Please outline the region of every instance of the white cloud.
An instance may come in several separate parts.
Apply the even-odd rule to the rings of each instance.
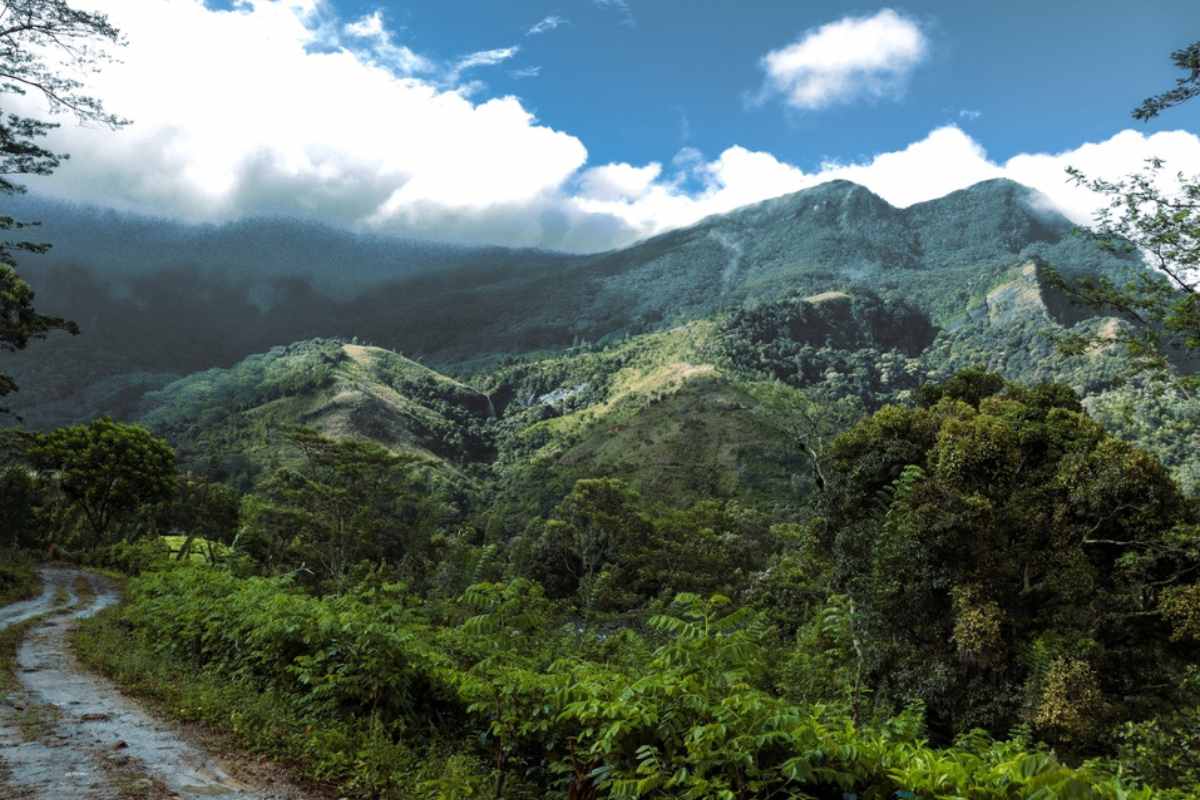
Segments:
[[[480,93],[486,88],[486,84],[478,80],[463,82],[463,73],[476,68],[495,66],[507,62],[516,56],[520,50],[519,45],[509,47],[499,48],[471,53],[458,59],[449,69],[443,82],[443,86],[457,87],[457,91],[464,97],[470,96]]]
[[[658,179],[663,171],[660,163],[652,163],[644,167],[635,167],[626,163],[617,163],[591,168],[582,173],[579,180],[582,197],[594,200],[635,200],[645,195]]]
[[[1043,202],[1057,209],[1077,224],[1087,225],[1100,204],[1101,198],[1067,181],[1066,168],[1074,165],[1092,176],[1115,179],[1140,169],[1147,158],[1156,155],[1166,159],[1169,169],[1200,172],[1200,136],[1184,131],[1164,132],[1148,135],[1127,129],[1108,139],[1058,153],[1017,155],[1003,162],[992,161],[980,144],[956,126],[945,126],[901,150],[883,153],[858,163],[826,162],[810,173],[768,154],[736,146],[726,149],[717,159],[706,162],[694,148],[684,148],[673,162],[678,172],[641,190],[636,196],[600,198],[584,192],[570,201],[587,214],[616,216],[641,237],[699,221],[701,218],[840,178],[862,184],[898,208],[929,200],[988,179],[1009,178],[1039,191]],[[700,189],[688,188],[697,181]]]
[[[512,47],[500,48],[472,53],[459,59],[454,66],[453,73],[460,74],[467,69],[497,65],[513,58],[521,50],[517,45]]]
[[[382,12],[377,10],[372,13],[342,26],[342,33],[352,41],[349,47],[367,60],[378,61],[406,75],[431,72],[436,68],[431,60],[419,55],[407,46],[396,44],[393,35],[386,27]],[[310,17],[319,9],[314,6],[314,11],[308,12]]]
[[[1034,187],[1078,222],[1087,222],[1098,199],[1066,181],[1065,166],[1074,165],[1093,175],[1112,178],[1138,169],[1152,154],[1166,158],[1171,170],[1200,171],[1200,136],[1182,131],[1151,134],[1129,131],[1064,152],[1018,155],[1002,162],[991,159],[979,143],[955,126],[942,127],[907,147],[853,163],[829,162],[807,171],[768,153],[733,145],[710,161],[696,148],[683,148],[669,164],[590,164],[580,139],[541,123],[515,96],[473,100],[468,91],[382,62],[371,42],[393,41],[384,18],[371,15],[350,22],[354,38],[321,0],[244,0],[232,10],[215,11],[194,0],[75,0],[82,7],[107,12],[129,37],[130,46],[91,84],[112,110],[136,121],[120,132],[66,125],[52,134],[52,147],[73,154],[55,176],[27,181],[36,191],[66,199],[197,221],[218,221],[258,215],[292,215],[349,227],[447,241],[586,250],[614,247],[750,203],[839,178],[858,181],[898,206],[934,198],[987,178],[1008,177]],[[44,112],[44,104],[33,96],[10,98],[11,111]],[[474,62],[503,63],[501,55],[474,56]],[[214,59],[210,43],[223,42],[222,56]]]
[[[791,45],[768,53],[760,62],[768,77],[760,99],[775,94],[782,95],[787,105],[806,110],[816,110],[866,97],[874,99],[899,96],[904,91],[910,74],[928,53],[928,42],[917,22],[890,9],[884,9],[870,17],[847,17],[808,31]]]
[[[352,37],[371,39],[382,38],[385,34],[381,10],[377,10],[372,13],[344,25],[343,30],[346,34]]]
[[[527,31],[526,36],[531,36],[538,35],[552,31],[564,25],[568,24],[568,20],[563,17],[555,15],[551,15],[544,18],[535,24]]]
[[[968,121],[974,121],[982,117],[983,113],[982,111],[971,109],[960,109],[958,113],[959,117]]]
[[[89,83],[110,108],[135,121],[121,132],[67,125],[53,134],[52,145],[73,155],[55,177],[28,181],[35,190],[69,199],[192,220],[221,220],[253,215],[298,215],[349,227],[371,226],[408,235],[474,242],[558,244],[561,222],[542,213],[587,160],[586,147],[575,137],[543,125],[513,96],[473,102],[463,93],[401,72],[358,48],[359,41],[330,45],[343,26],[318,25],[330,12],[321,0],[244,0],[232,10],[212,10],[199,0],[75,0],[80,7],[106,12],[130,39],[119,64],[111,65]],[[499,61],[505,53],[469,56],[462,68]],[[358,32],[382,38],[369,19],[359,21]],[[21,99],[39,114],[45,105],[31,95]],[[221,42],[221,54],[215,57],[212,42]]]
[[[1018,154],[1005,163],[1006,177],[1041,190],[1068,216],[1080,223],[1088,222],[1097,208],[1097,196],[1085,188],[1074,185],[1063,173],[1068,166],[1076,167],[1089,176],[1114,180],[1142,169],[1149,158],[1163,158],[1167,167],[1162,178],[1162,188],[1168,192],[1177,185],[1173,177],[1179,172],[1195,175],[1200,172],[1200,137],[1193,133],[1181,130],[1159,132],[1148,136],[1138,131],[1127,129],[1102,142],[1089,143],[1065,152],[1053,154]]]

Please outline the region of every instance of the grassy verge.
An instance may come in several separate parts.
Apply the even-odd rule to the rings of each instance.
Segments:
[[[115,682],[124,693],[144,701],[162,715],[180,722],[199,725],[208,747],[227,754],[251,753],[273,759],[289,774],[308,784],[316,796],[327,796],[336,782],[344,792],[330,796],[389,797],[407,796],[380,792],[380,787],[361,786],[347,779],[354,763],[335,765],[328,762],[327,753],[340,751],[355,738],[349,731],[335,727],[317,733],[312,720],[295,708],[294,700],[209,670],[197,669],[194,665],[159,652],[121,620],[122,606],[115,606],[81,622],[72,635],[71,648],[83,664]]]
[[[19,554],[7,551],[0,551],[0,605],[6,604],[35,597],[41,591],[41,579],[32,562]]]

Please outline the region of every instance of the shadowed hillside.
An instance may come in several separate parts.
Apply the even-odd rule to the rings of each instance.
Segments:
[[[1068,272],[1118,274],[1134,266],[1071,234],[1069,221],[1044,207],[1039,196],[1012,182],[997,179],[906,209],[896,209],[862,187],[841,180],[751,206],[612,252],[583,257],[494,249],[420,248],[317,229],[292,240],[290,222],[187,229],[176,225],[156,234],[150,222],[118,217],[97,221],[79,211],[46,229],[69,242],[37,273],[39,298],[47,310],[78,320],[85,334],[75,339],[59,336],[36,350],[8,359],[23,390],[11,403],[32,427],[47,427],[105,412],[127,417],[146,390],[208,367],[228,367],[244,356],[290,342],[317,337],[356,337],[459,375],[491,368],[511,355],[558,350],[583,342],[605,342],[795,295],[869,288],[886,300],[905,300],[941,326],[951,326],[1015,264],[1036,256]],[[117,270],[100,236],[93,269],[81,243],[103,226],[111,221],[125,248],[145,233],[138,269]],[[180,256],[190,253],[193,266],[164,265],[156,272],[145,259]],[[305,265],[283,274],[280,253]],[[83,266],[65,266],[63,255],[77,256]]]

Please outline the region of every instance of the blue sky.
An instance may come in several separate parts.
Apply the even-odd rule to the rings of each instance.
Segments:
[[[899,207],[927,200],[987,178],[1006,177],[1029,185],[1076,222],[1087,223],[1099,199],[1064,180],[1068,165],[1108,179],[1127,174],[1152,156],[1166,158],[1172,168],[1200,174],[1200,101],[1168,112],[1152,125],[1133,122],[1128,112],[1144,98],[1173,85],[1169,53],[1200,36],[1200,11],[1193,0],[913,1],[904,5],[698,0],[157,0],[74,0],[108,14],[129,40],[116,63],[86,80],[111,109],[135,121],[121,132],[64,125],[51,144],[74,155],[54,177],[29,181],[38,192],[68,200],[203,222],[283,214],[350,228],[444,241],[591,251],[614,247],[750,203],[838,178],[858,181]]]
[[[582,135],[595,161],[641,162],[668,159],[685,143],[715,153],[734,143],[771,153],[798,165],[811,168],[824,158],[856,159],[903,146],[947,121],[961,124],[998,159],[1028,151],[1059,151],[1104,138],[1132,124],[1128,112],[1147,95],[1168,87],[1176,76],[1167,53],[1200,38],[1200,8],[1194,0],[939,0],[890,6],[920,23],[930,42],[927,59],[915,68],[902,99],[857,103],[811,112],[788,112],[775,102],[748,111],[743,100],[762,85],[761,56],[801,37],[805,31],[844,17],[872,15],[885,6],[835,2],[748,2],[744,0],[628,0],[629,15],[587,0],[388,2],[341,0],[337,5],[350,17],[383,9],[386,19],[406,28],[400,38],[416,50],[452,59],[464,53],[520,45],[512,67],[542,67],[537,79],[514,79],[507,69],[485,75],[491,93],[516,93],[549,125]],[[1200,132],[1199,101],[1168,114],[1145,130],[1184,128]],[[540,36],[523,36],[533,24],[549,16],[563,17],[568,23]],[[981,112],[975,120],[958,115],[962,110]]]

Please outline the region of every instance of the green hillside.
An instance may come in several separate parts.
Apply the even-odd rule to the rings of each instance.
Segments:
[[[525,519],[547,513],[580,478],[620,478],[644,493],[674,504],[705,498],[740,499],[783,511],[802,503],[812,488],[812,466],[799,441],[810,435],[832,436],[861,414],[892,402],[909,403],[920,383],[979,366],[1023,383],[1058,382],[1072,386],[1114,432],[1155,452],[1189,488],[1200,474],[1197,416],[1188,411],[1194,401],[1127,382],[1120,353],[1111,346],[1068,358],[1056,352],[1057,332],[1120,326],[1119,319],[1092,319],[1044,285],[1040,259],[991,270],[992,283],[977,281],[969,299],[940,326],[914,302],[855,288],[806,295],[796,292],[662,331],[513,358],[501,366],[473,368],[467,385],[387,350],[332,340],[302,342],[245,359],[231,369],[202,372],[147,395],[139,418],[174,442],[187,463],[244,482],[286,458],[286,441],[272,433],[290,426],[310,427],[330,436],[371,440],[394,451],[417,453],[457,481],[469,476],[505,510]],[[1170,420],[1170,425],[1147,427],[1134,419]]]
[[[397,453],[411,454],[455,474],[472,463],[490,457],[481,428],[491,412],[487,395],[387,350],[331,340],[314,340],[277,348],[248,358],[229,369],[214,369],[184,378],[146,396],[139,419],[174,442],[183,461],[243,482],[286,459],[286,440],[277,434],[288,427],[308,427],[330,437],[369,440]]]
[[[123,410],[156,433],[103,421],[11,443],[15,468],[0,474],[20,544],[64,546],[135,574],[130,602],[86,625],[80,656],[118,681],[235,737],[245,747],[289,760],[350,797],[634,797],[615,785],[687,786],[661,796],[1080,797],[1191,799],[1196,702],[1200,409],[1195,400],[1127,375],[1124,352],[1103,340],[1128,323],[1075,308],[1047,282],[1048,267],[1116,276],[1133,267],[1072,236],[1013,184],[991,183],[909,210],[893,209],[858,187],[837,183],[735,213],[549,274],[472,272],[474,283],[431,279],[358,301],[379,306],[352,323],[389,318],[413,357],[352,338],[308,337],[177,379],[149,373],[118,396]],[[100,480],[90,453],[155,451],[170,461],[172,444],[179,474],[101,529],[81,512],[72,481]],[[169,559],[163,536],[214,542],[189,563]],[[1065,357],[1055,339],[1088,330],[1103,335],[1090,349]],[[735,793],[751,763],[756,789]]]
[[[161,272],[133,277],[75,266],[46,272],[38,288],[53,310],[81,322],[84,336],[52,338],[33,354],[14,354],[9,367],[25,390],[11,398],[13,406],[35,430],[82,420],[97,412],[129,417],[143,395],[182,375],[213,367],[226,367],[279,344],[321,337],[355,337],[460,376],[496,367],[510,356],[557,351],[582,343],[609,342],[776,300],[785,295],[807,296],[829,291],[869,290],[886,299],[912,303],[940,326],[952,325],[1014,265],[1036,257],[1064,271],[1117,276],[1137,266],[1072,233],[1072,225],[1024,187],[998,179],[905,209],[894,208],[861,186],[839,180],[711,218],[616,251],[585,256],[502,250],[438,254],[438,269],[371,273],[334,291],[324,289],[334,277],[291,275],[265,279],[256,267],[229,273],[164,264]],[[216,246],[202,229],[195,231],[197,259]]]

